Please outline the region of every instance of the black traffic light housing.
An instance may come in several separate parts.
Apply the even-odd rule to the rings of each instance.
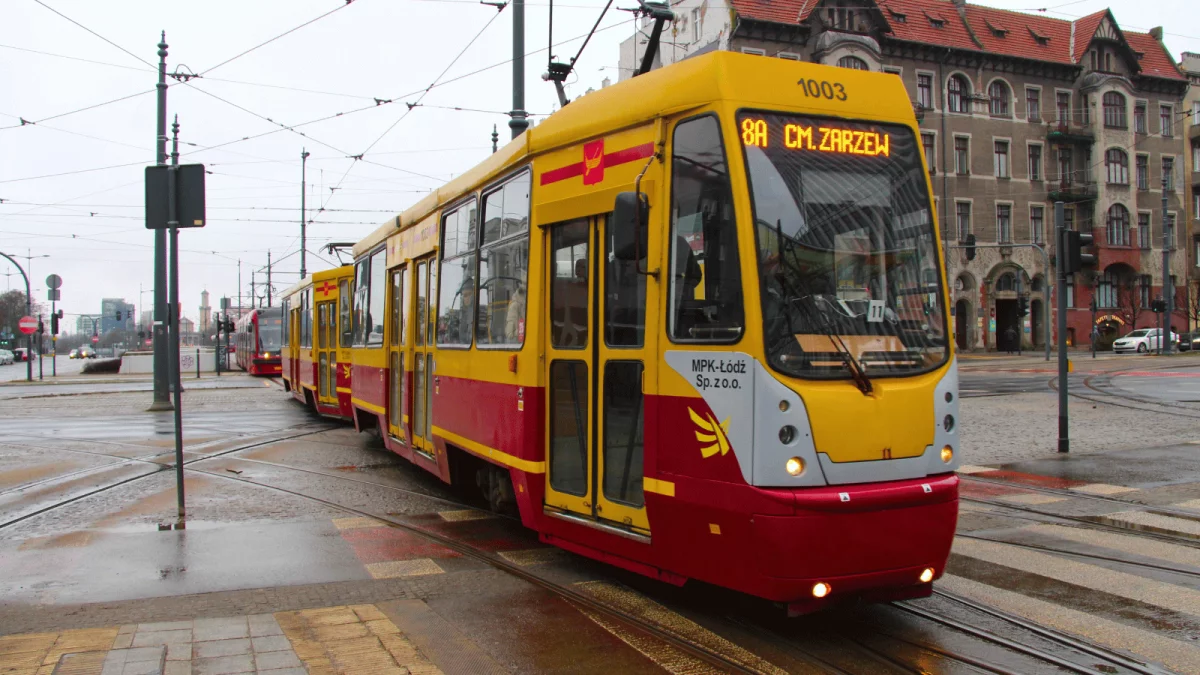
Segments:
[[[57,313],[51,315],[51,334],[56,336],[59,332],[59,317]]]
[[[1094,234],[1068,230],[1063,230],[1061,234],[1062,239],[1059,251],[1063,273],[1068,275],[1076,273],[1087,267],[1092,267],[1096,265],[1096,255],[1082,252],[1083,247],[1092,246],[1094,242]]]
[[[974,260],[976,256],[976,237],[972,232],[966,236],[965,243],[966,259],[970,261]]]
[[[120,322],[121,318],[121,311],[116,309],[115,314],[115,320]]]
[[[1018,299],[1018,303],[1019,316],[1023,317],[1028,315],[1028,299],[1023,296]]]
[[[1166,310],[1166,303],[1164,299],[1160,298],[1157,298],[1151,301],[1151,308],[1153,312],[1158,313],[1164,313]]]

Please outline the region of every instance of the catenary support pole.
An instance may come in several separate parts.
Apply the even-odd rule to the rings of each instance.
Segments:
[[[306,160],[311,155],[302,148],[301,158],[302,160],[302,180],[301,203],[300,242],[300,277],[302,281],[306,275],[306,167]]]
[[[1066,275],[1063,262],[1066,248],[1064,244],[1064,202],[1055,202],[1054,210],[1055,220],[1057,267],[1056,271],[1058,304],[1057,309],[1058,382],[1058,453],[1069,453],[1068,398],[1068,365],[1066,343],[1067,324],[1066,319],[1066,304],[1064,300],[1066,292]]]
[[[1163,314],[1162,329],[1159,335],[1159,341],[1162,353],[1169,355],[1172,351],[1171,324],[1173,311],[1174,289],[1171,282],[1170,267],[1171,252],[1173,241],[1174,219],[1168,212],[1168,184],[1172,173],[1164,171],[1162,181],[1162,215],[1163,237],[1162,260],[1162,291],[1165,307]]]
[[[174,139],[168,185],[169,192],[168,205],[169,210],[170,270],[169,327],[171,349],[169,356],[174,394],[174,420],[178,523],[183,524],[186,515],[183,468],[182,400],[180,348],[179,258],[178,237],[179,230],[177,193],[178,189],[178,134],[179,126],[177,116],[173,126]]]
[[[268,261],[267,264],[267,282],[266,286],[267,302],[267,307],[272,307],[272,289],[271,285],[272,271],[271,253],[268,249],[267,254]]]
[[[511,112],[509,124],[512,138],[516,138],[527,129],[528,123],[524,106],[524,67],[525,9],[524,0],[512,0],[513,24],[513,108]],[[554,45],[550,45],[551,51]]]
[[[172,408],[169,395],[168,334],[166,323],[168,319],[167,294],[167,232],[160,227],[154,230],[154,295],[153,354],[153,400],[150,411],[164,411]],[[164,165],[167,161],[166,143],[167,109],[166,58],[168,54],[164,31],[158,45],[159,69],[157,91],[156,165]]]

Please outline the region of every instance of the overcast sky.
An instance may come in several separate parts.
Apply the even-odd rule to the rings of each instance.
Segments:
[[[328,241],[355,241],[441,183],[490,154],[492,125],[498,125],[502,145],[509,137],[506,112],[511,101],[512,14],[471,0],[316,0],[207,0],[187,3],[156,0],[2,0],[0,12],[0,252],[51,256],[32,260],[34,298],[45,299],[45,276],[53,271],[64,278],[61,306],[69,314],[98,313],[102,297],[123,297],[141,310],[152,302],[153,234],[143,224],[143,167],[154,162],[156,103],[154,65],[160,30],[167,31],[168,70],[203,74],[184,85],[169,79],[168,112],[181,118],[181,162],[207,165],[207,227],[181,232],[181,298],[186,316],[196,318],[200,292],[237,297],[239,258],[246,305],[252,276],[264,282],[268,249],[275,261],[273,283],[277,294],[298,279],[301,148],[308,150],[309,252],[309,272],[329,267],[337,260],[320,249]],[[1200,52],[1200,27],[1193,1],[1135,0],[1046,2],[1052,16],[1070,19],[1110,6],[1122,28],[1137,30],[1166,25],[1166,44],[1178,61],[1180,51]],[[630,15],[615,8],[633,4],[617,0],[581,58],[567,92],[572,98],[616,75],[618,44],[633,31]],[[569,0],[555,5],[554,42],[586,35],[604,7],[604,0]],[[557,101],[552,85],[541,80],[547,54],[543,51],[526,59],[526,108],[537,115],[551,113]],[[546,49],[548,1],[527,1],[526,52]],[[1035,11],[1032,0],[992,0],[983,5]],[[580,39],[554,47],[563,61],[576,53]],[[243,56],[237,55],[326,13],[323,17]],[[21,286],[19,274],[0,280],[0,290]],[[292,131],[281,128],[329,117]],[[0,259],[0,273],[16,272]]]

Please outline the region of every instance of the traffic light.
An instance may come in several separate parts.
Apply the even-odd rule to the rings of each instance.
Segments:
[[[1062,260],[1062,272],[1069,275],[1080,271],[1085,267],[1093,267],[1096,263],[1096,255],[1089,253],[1083,253],[1082,248],[1086,246],[1092,246],[1094,242],[1094,236],[1090,233],[1067,230],[1063,230],[1059,256]]]
[[[139,339],[145,339],[146,335],[146,331],[139,331],[138,334]]]
[[[972,233],[967,235],[965,240],[966,248],[966,259],[970,261],[974,260],[976,256],[976,236]]]
[[[51,331],[52,335],[57,335],[59,331],[59,317],[57,313],[51,314]]]
[[[45,331],[44,321],[39,316],[38,323],[38,328],[37,332],[44,335]]]
[[[1023,296],[1019,298],[1018,303],[1019,316],[1023,317],[1028,315],[1028,299]]]
[[[121,318],[121,314],[122,314],[120,310],[116,310],[115,315],[115,320],[120,322]]]

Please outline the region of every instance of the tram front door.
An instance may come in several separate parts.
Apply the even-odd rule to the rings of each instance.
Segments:
[[[436,256],[430,256],[412,263],[415,278],[413,282],[415,309],[414,313],[415,323],[411,332],[413,345],[412,356],[413,382],[408,409],[413,449],[432,458],[435,452],[432,437],[432,403],[434,362],[431,350],[434,344],[436,323]]]
[[[548,510],[559,515],[615,526],[640,534],[650,533],[643,492],[644,371],[647,351],[645,323],[646,309],[645,276],[637,272],[636,262],[620,260],[611,255],[606,215],[564,222],[548,228],[546,302],[549,312],[546,330],[547,483],[544,501]]]
[[[316,345],[317,379],[317,389],[318,401],[322,404],[337,405],[336,380],[337,358],[336,354],[337,322],[336,300],[316,303],[316,315],[317,321],[315,341]]]

